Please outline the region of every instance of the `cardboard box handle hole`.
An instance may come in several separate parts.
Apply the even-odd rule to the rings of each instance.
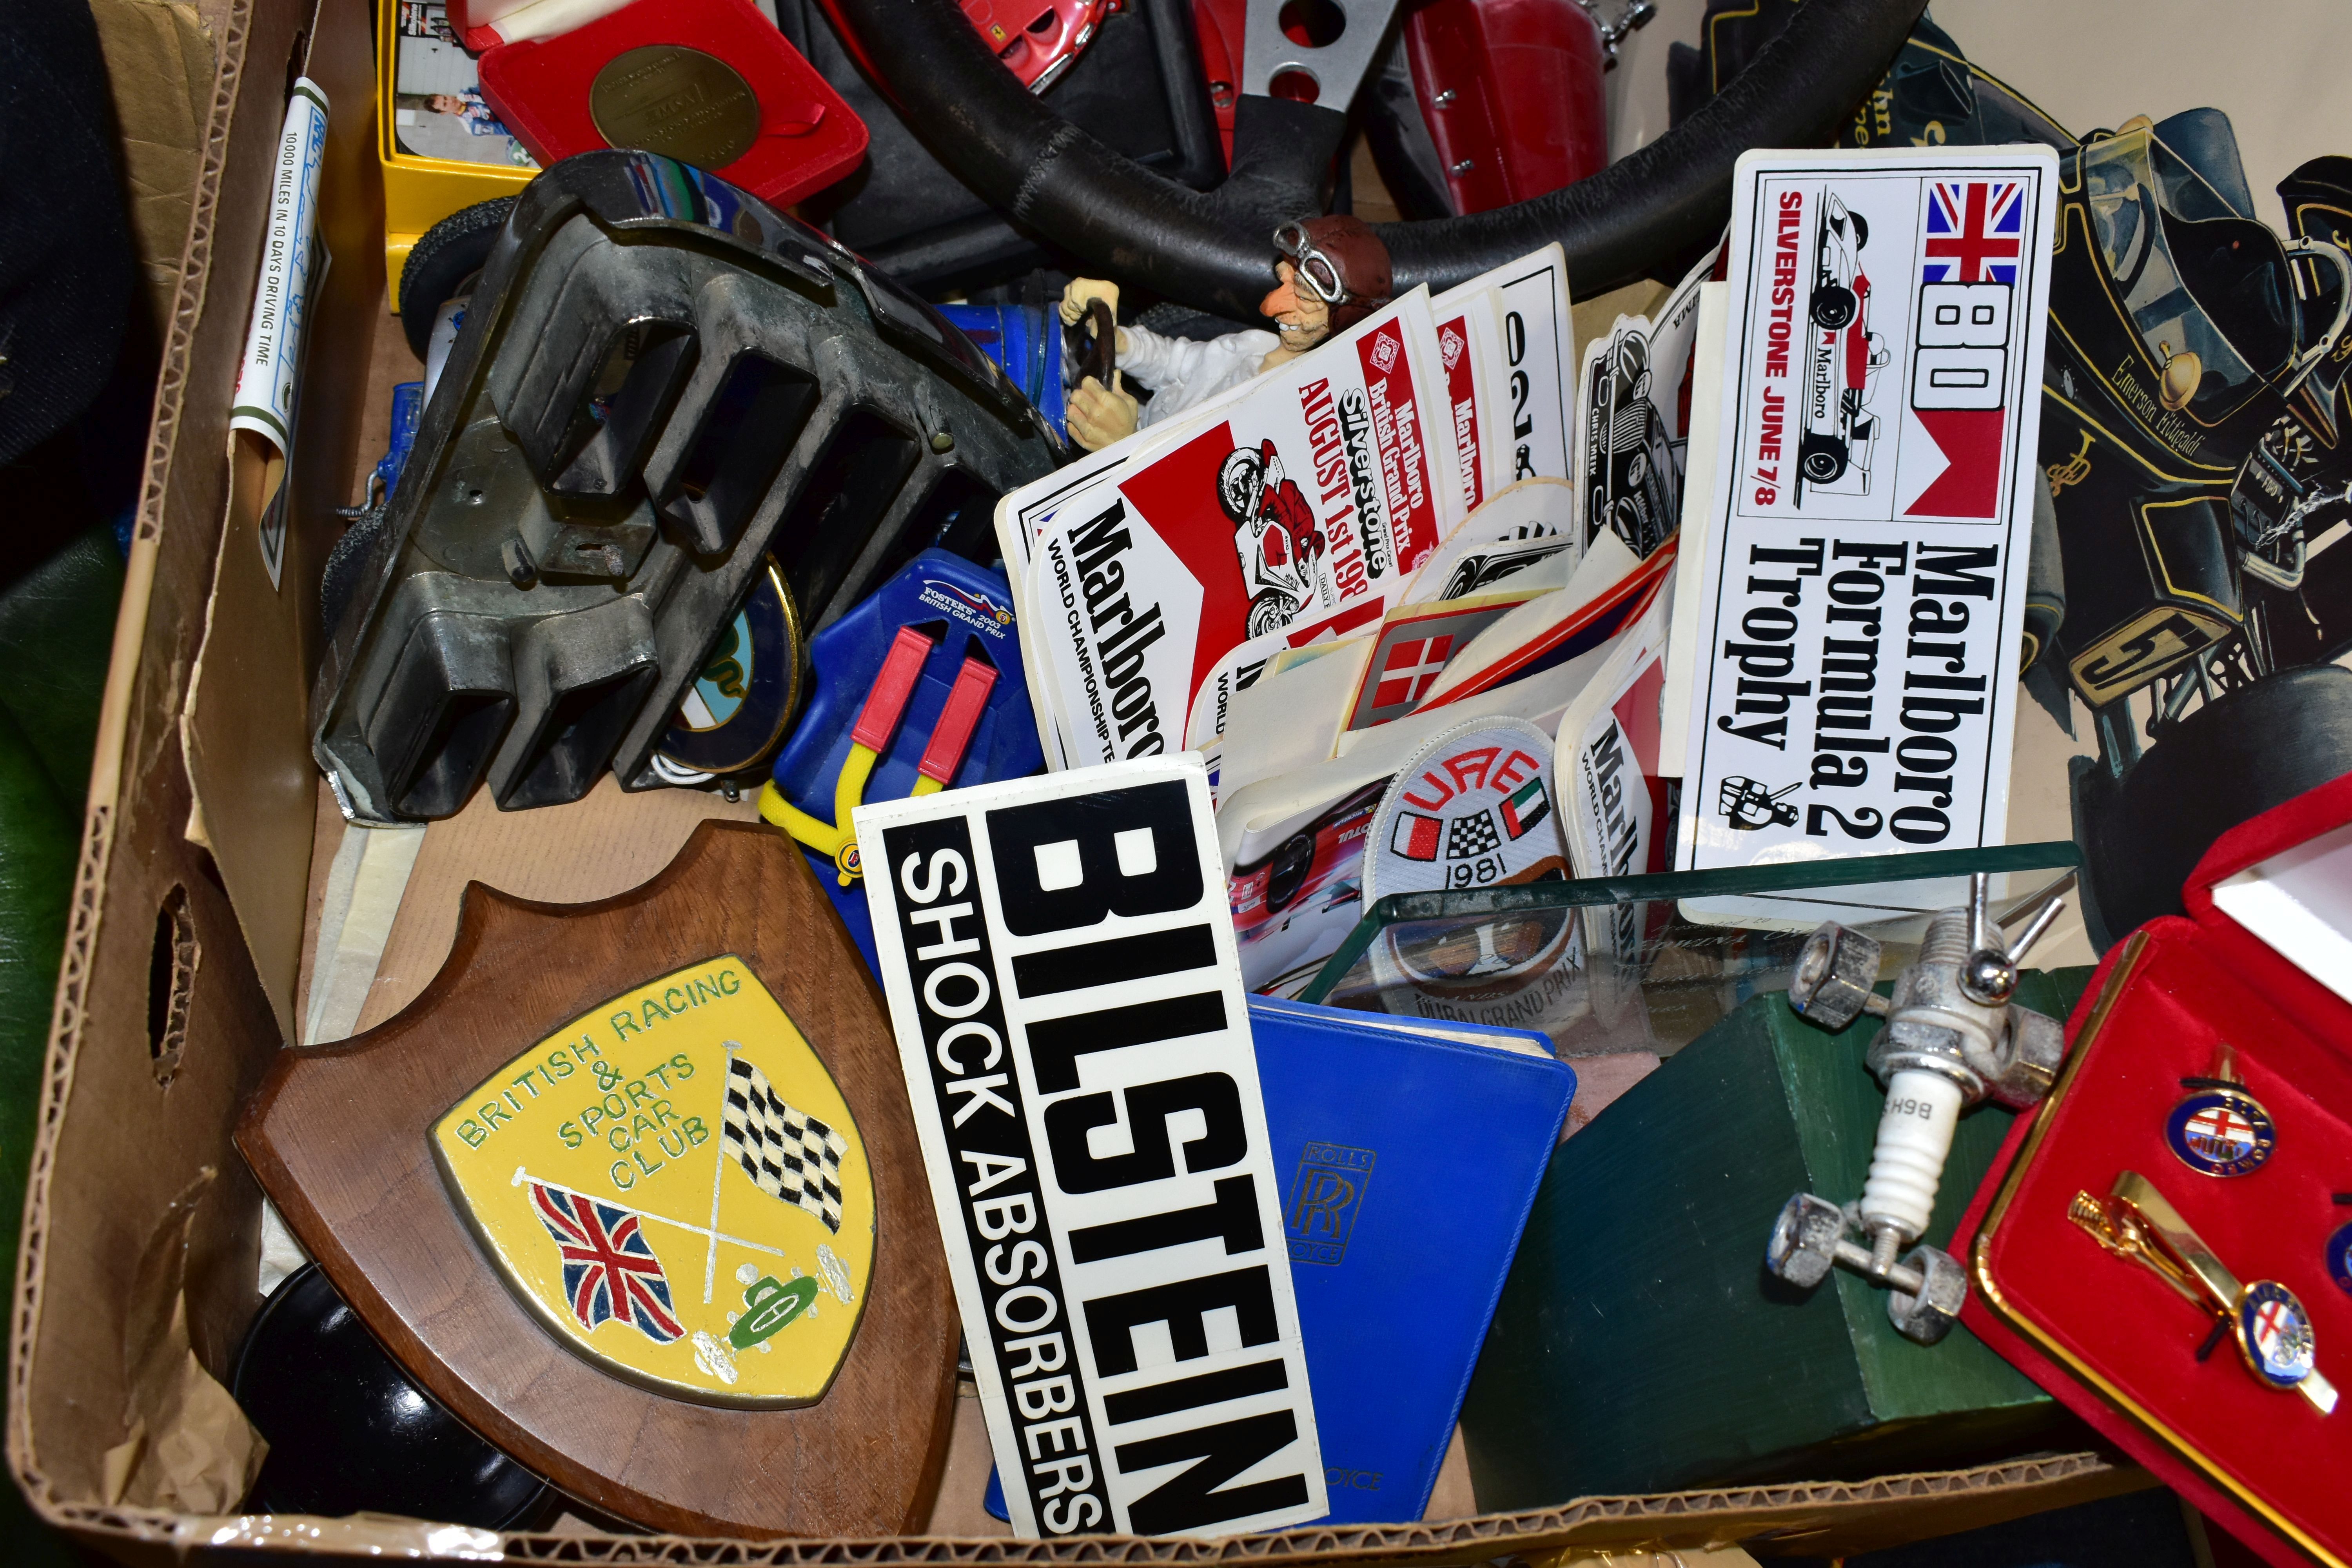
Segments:
[[[185,1042],[192,990],[200,952],[186,889],[176,882],[163,900],[157,917],[149,973],[148,1004],[151,1057],[158,1085],[168,1087],[179,1068]]]

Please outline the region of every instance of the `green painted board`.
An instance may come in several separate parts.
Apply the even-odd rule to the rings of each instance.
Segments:
[[[1813,1292],[1800,1291],[1764,1271],[1764,1246],[1780,1205],[1801,1188],[1843,1203],[1861,1194],[1884,1097],[1863,1060],[1880,1024],[1866,1016],[1835,1036],[1799,1020],[1780,993],[1755,998],[1652,1073],[1557,1151],[1535,1204],[1463,1411],[1463,1431],[1480,1510],[1527,1510],[1588,1495],[1653,1492],[1781,1479],[1832,1479],[1948,1465],[2042,1445],[2064,1419],[2048,1397],[1960,1328],[1934,1348],[1916,1345],[1894,1331],[1881,1291],[1842,1269]],[[1989,1103],[1963,1114],[1927,1240],[1943,1246],[2003,1139],[2013,1115]],[[2091,975],[2083,969],[2026,974],[2018,1000],[2064,1018]]]

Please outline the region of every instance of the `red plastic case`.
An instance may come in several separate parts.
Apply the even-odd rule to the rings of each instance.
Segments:
[[[2333,1195],[2352,1189],[2352,1008],[2215,906],[2210,889],[2235,873],[2352,821],[2352,776],[2346,776],[2241,825],[2212,846],[2184,889],[2189,917],[2154,920],[2107,954],[2070,1025],[2074,1046],[2056,1088],[2037,1115],[2021,1119],[1960,1225],[1954,1248],[1968,1264],[1971,1291],[1961,1320],[1987,1343],[2272,1563],[2352,1564],[2352,1298],[2330,1279],[2326,1243],[2352,1215]],[[2346,1395],[2332,1415],[2256,1381],[2228,1338],[2200,1360],[2213,1322],[2143,1264],[2110,1254],[2067,1216],[2078,1191],[2102,1198],[2125,1169],[2149,1178],[2239,1280],[2274,1279],[2296,1293],[2311,1317],[2318,1370]],[[2187,1092],[2180,1079],[2210,1076],[2220,1041],[2234,1047],[2238,1074],[2276,1125],[2275,1150],[2260,1167],[2232,1177],[2201,1174],[2171,1151],[2165,1120]]]
[[[864,123],[826,81],[748,0],[638,0],[566,34],[490,47],[478,58],[480,88],[505,124],[543,166],[574,153],[607,147],[591,111],[591,88],[604,67],[629,50],[660,45],[684,46],[717,57],[742,77],[759,100],[761,121],[753,146],[730,163],[708,170],[781,207],[800,201],[850,173],[865,155],[869,137]]]

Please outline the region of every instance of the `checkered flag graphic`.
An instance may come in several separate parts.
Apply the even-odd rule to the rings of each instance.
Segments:
[[[720,1145],[762,1192],[808,1211],[837,1234],[841,1226],[843,1195],[839,1182],[840,1165],[848,1145],[840,1133],[780,1099],[759,1068],[739,1057],[730,1057]]]
[[[1500,846],[1501,837],[1488,810],[1482,810],[1454,818],[1448,824],[1446,855],[1449,859],[1471,858],[1492,851]]]

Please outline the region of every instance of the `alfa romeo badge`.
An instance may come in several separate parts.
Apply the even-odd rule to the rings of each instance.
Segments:
[[[2352,1295],[2352,1222],[2335,1229],[2326,1244],[2326,1262],[2330,1277],[2341,1290]]]
[[[2294,1293],[2274,1281],[2255,1280],[2242,1288],[2235,1304],[2234,1321],[2239,1346],[2250,1368],[2267,1386],[2291,1391],[2311,1375],[2315,1367],[2315,1336],[2308,1313]]]
[[[857,1325],[874,1250],[875,1197],[864,1149],[842,1093],[789,1016],[742,960],[729,953],[655,980],[576,1018],[511,1061],[446,1111],[430,1135],[446,1181],[510,1288],[565,1344],[606,1371],[687,1400],[754,1407],[807,1404],[824,1394]]]
[[[2166,1126],[2167,1143],[2179,1159],[2191,1169],[2213,1176],[2239,1176],[2257,1169],[2269,1159],[2275,1142],[2275,1126],[2265,1109],[2250,1095],[2237,1089],[2206,1086],[2184,1097],[2168,1116]]]

